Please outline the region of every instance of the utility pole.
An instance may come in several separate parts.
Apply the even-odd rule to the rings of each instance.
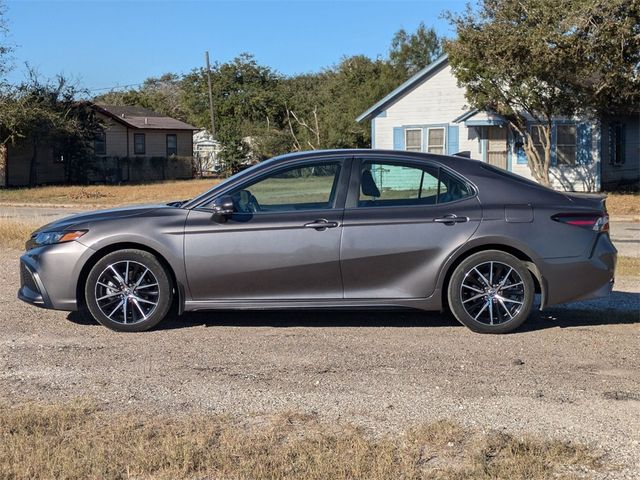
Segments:
[[[214,116],[213,101],[212,90],[211,77],[211,73],[209,57],[209,53],[207,50],[205,53],[205,57],[207,73],[208,87],[209,104],[211,127],[211,134],[214,139],[216,138]]]

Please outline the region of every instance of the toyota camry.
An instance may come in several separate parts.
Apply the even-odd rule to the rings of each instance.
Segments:
[[[84,213],[52,222],[33,233],[20,260],[21,282],[18,298],[35,306],[61,310],[80,310],[107,327],[119,331],[143,331],[155,326],[172,312],[225,309],[398,308],[447,311],[473,331],[484,333],[506,333],[520,326],[529,316],[537,297],[540,309],[556,304],[607,295],[613,286],[616,251],[608,236],[608,218],[602,197],[557,192],[482,162],[459,157],[396,151],[362,150],[334,150],[289,154],[262,162],[231,177],[195,198],[166,204],[137,206]]]

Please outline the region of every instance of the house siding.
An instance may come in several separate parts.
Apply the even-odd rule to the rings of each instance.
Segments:
[[[376,123],[372,130],[372,144],[377,149],[404,149],[404,129],[408,127],[445,126],[445,135],[446,154],[450,155],[462,151],[469,151],[472,159],[486,161],[487,144],[486,127],[466,125],[464,121],[454,124],[454,120],[469,111],[465,97],[465,90],[457,85],[457,81],[449,64],[445,62],[433,71],[425,81],[385,107],[383,114],[379,114],[371,121]],[[600,189],[601,139],[602,128],[598,122],[586,122],[578,120],[559,120],[559,122],[573,122],[577,124],[581,133],[588,132],[588,134],[577,139],[578,152],[575,166],[552,166],[550,170],[550,179],[554,188],[559,189],[581,191],[595,191]],[[517,151],[515,147],[516,139],[511,131],[507,137],[508,141],[507,166],[512,171],[527,178],[533,178],[522,151]],[[495,117],[485,112],[478,112],[472,119],[471,123],[482,124],[491,124]],[[456,134],[456,125],[458,136],[457,142],[449,137]]]

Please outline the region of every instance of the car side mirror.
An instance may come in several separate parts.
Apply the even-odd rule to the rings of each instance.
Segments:
[[[224,195],[215,199],[214,199],[211,205],[213,211],[212,216],[212,220],[219,222],[225,222],[229,216],[231,216],[235,212],[234,203],[232,197],[228,195]]]

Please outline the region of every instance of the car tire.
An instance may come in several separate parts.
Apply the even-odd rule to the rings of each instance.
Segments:
[[[535,288],[531,274],[522,261],[507,253],[495,250],[477,252],[463,260],[454,270],[448,286],[448,299],[449,307],[457,320],[474,332],[499,334],[511,332],[519,327],[530,315],[535,295]]]
[[[153,254],[139,249],[124,249],[109,253],[96,262],[88,274],[84,291],[86,308],[93,318],[107,328],[122,332],[139,332],[148,330],[160,323],[168,315],[173,299],[173,291],[171,279],[165,268]]]

